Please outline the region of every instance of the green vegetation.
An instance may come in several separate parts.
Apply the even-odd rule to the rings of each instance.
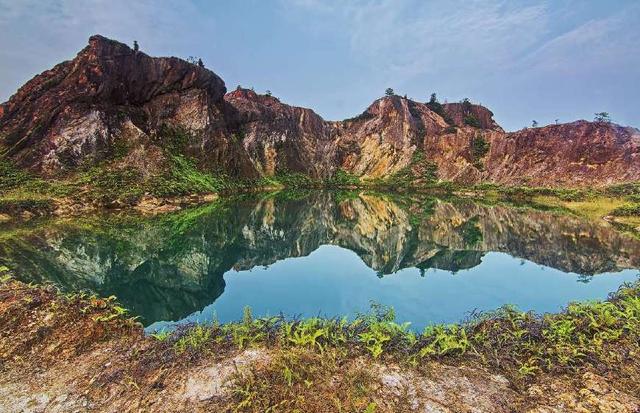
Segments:
[[[7,160],[0,157],[0,192],[8,190],[16,187],[26,182],[30,179],[29,175],[25,172],[17,168]]]
[[[387,88],[385,91],[385,95],[388,96],[393,96],[395,93],[393,89],[391,88]]]
[[[485,168],[482,160],[489,151],[490,145],[486,140],[482,134],[477,134],[471,139],[470,149],[473,163],[475,167],[481,170]]]
[[[479,225],[479,216],[474,216],[456,228],[457,231],[461,236],[466,245],[470,247],[474,246],[483,241],[483,234]]]
[[[614,209],[611,213],[611,215],[618,216],[640,216],[640,203],[628,203]]]
[[[464,117],[463,121],[466,125],[477,128],[480,128],[481,126],[480,122],[476,116],[472,114],[469,114]]]
[[[597,122],[603,122],[607,123],[611,122],[611,118],[609,113],[607,112],[598,112],[600,113],[595,113],[594,121]]]
[[[494,312],[480,315],[462,324],[429,326],[420,334],[412,331],[407,323],[397,324],[392,309],[372,303],[371,312],[357,316],[354,320],[314,318],[299,320],[288,320],[282,317],[254,318],[248,313],[242,321],[223,325],[198,326],[172,337],[177,352],[201,352],[224,343],[239,348],[266,346],[284,349],[302,348],[322,353],[335,351],[350,355],[364,354],[376,359],[386,358],[416,366],[430,359],[472,360],[498,369],[515,378],[524,378],[542,372],[558,372],[571,370],[585,363],[600,363],[619,362],[640,349],[640,283],[625,285],[606,302],[571,303],[562,313],[539,315],[521,312],[510,306],[506,306]]]
[[[359,177],[341,169],[338,169],[331,178],[326,179],[324,186],[329,187],[343,187],[356,186],[360,185],[360,181]]]
[[[463,118],[463,123],[471,127],[480,128],[481,124],[479,120],[473,113],[473,106],[467,97],[461,103],[464,117]]]
[[[450,126],[445,130],[448,134],[456,131],[453,120],[449,114],[445,110],[443,105],[439,102],[437,98],[436,93],[432,93],[429,102],[426,103],[426,106],[431,110],[442,117]]]
[[[415,186],[418,179],[421,185],[429,184],[433,185],[438,180],[437,173],[437,165],[433,162],[427,159],[423,151],[415,150],[409,164],[395,173],[385,178],[372,179],[364,182],[365,185],[373,188],[383,188],[392,190],[396,190]]]

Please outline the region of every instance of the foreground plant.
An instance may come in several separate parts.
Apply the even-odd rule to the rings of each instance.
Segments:
[[[315,351],[321,354],[334,351],[355,356],[366,356],[419,366],[430,360],[447,360],[454,362],[477,360],[486,365],[498,368],[514,378],[521,379],[543,372],[556,372],[569,371],[585,364],[621,362],[640,351],[640,281],[620,288],[608,301],[600,302],[572,303],[562,313],[539,315],[521,312],[508,305],[494,312],[481,314],[462,324],[428,326],[420,335],[413,332],[407,323],[396,323],[393,309],[374,304],[370,313],[358,315],[354,320],[314,318],[299,320],[289,320],[283,317],[252,318],[248,309],[242,322],[206,326],[198,325],[174,337],[177,352],[189,350],[199,351],[217,346],[242,349],[264,346],[283,349],[301,348]]]

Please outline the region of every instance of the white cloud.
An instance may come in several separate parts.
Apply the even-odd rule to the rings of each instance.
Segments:
[[[640,31],[636,28],[640,20],[640,6],[631,6],[613,15],[597,19],[592,19],[556,36],[529,54],[522,61],[522,67],[541,72],[551,72],[555,74],[569,75],[600,70],[614,71],[618,68],[636,67],[640,62]]]
[[[343,20],[345,29],[348,33],[353,54],[367,60],[396,81],[402,81],[417,75],[442,71],[472,69],[477,72],[508,66],[534,46],[548,33],[548,14],[545,4],[524,7],[512,6],[512,2],[500,1],[446,1],[424,2],[386,0],[349,2],[342,6],[325,2],[323,10],[317,7],[316,0],[291,0],[287,2],[289,7],[299,7],[313,12],[332,13],[334,18]]]

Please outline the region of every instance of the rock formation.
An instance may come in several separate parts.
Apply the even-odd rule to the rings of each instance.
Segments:
[[[343,121],[325,121],[312,110],[284,104],[274,97],[239,88],[227,94],[223,81],[211,71],[177,58],[152,58],[121,43],[98,36],[92,36],[87,47],[74,58],[36,76],[0,107],[0,148],[15,164],[45,176],[64,174],[105,161],[116,167],[135,167],[146,176],[164,170],[172,153],[187,156],[203,171],[247,178],[297,172],[319,179],[331,177],[340,170],[365,179],[389,177],[410,167],[432,168],[439,179],[468,183],[486,182],[562,186],[599,185],[640,180],[640,131],[604,122],[595,123],[583,121],[506,133],[493,119],[492,111],[468,101],[441,105],[422,103],[398,96],[387,96],[377,100],[360,115]]]

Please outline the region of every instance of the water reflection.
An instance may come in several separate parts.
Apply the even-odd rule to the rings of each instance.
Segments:
[[[143,220],[128,217],[100,217],[69,222],[57,222],[29,230],[9,230],[0,238],[0,263],[16,269],[20,278],[27,281],[51,281],[68,290],[92,290],[100,295],[115,295],[148,325],[161,320],[179,320],[216,302],[225,318],[235,318],[232,313],[246,304],[258,306],[263,303],[270,312],[285,310],[294,314],[314,311],[311,307],[293,303],[299,295],[301,302],[313,303],[318,300],[317,311],[338,313],[348,307],[331,304],[331,299],[319,294],[323,289],[337,289],[351,285],[331,275],[344,273],[345,267],[367,276],[361,285],[356,282],[344,296],[365,302],[379,296],[397,295],[395,301],[407,307],[407,316],[427,305],[402,287],[418,281],[431,270],[443,270],[455,273],[467,270],[479,280],[483,277],[511,277],[519,274],[528,274],[527,281],[520,284],[531,289],[539,281],[538,301],[543,302],[545,289],[552,288],[532,269],[541,265],[557,270],[555,273],[575,273],[587,281],[595,274],[640,268],[640,241],[619,233],[603,222],[589,222],[569,215],[513,207],[480,205],[463,200],[401,199],[367,193],[313,192],[313,193],[283,193],[240,197],[166,216]],[[351,251],[349,259],[338,253],[324,254],[322,259],[295,265],[301,280],[308,280],[292,286],[292,279],[280,287],[292,293],[284,297],[270,297],[262,294],[268,287],[275,285],[283,272],[271,264],[307,256],[326,244]],[[262,282],[244,283],[218,300],[225,290],[225,274],[242,274],[252,269],[261,274]],[[498,260],[511,262],[526,260],[527,265],[507,267],[510,273],[493,274],[499,268],[488,263],[487,252],[500,252]],[[477,286],[463,295],[451,290],[451,285],[429,286],[436,295],[469,298],[469,294],[490,294]],[[410,268],[417,281],[388,282],[385,276]],[[593,293],[604,294],[630,277],[630,271]],[[497,296],[490,304],[514,302],[509,291]],[[366,285],[387,290],[368,295]],[[560,298],[582,298],[579,291]],[[482,285],[500,290],[500,283]],[[576,275],[566,275],[574,286]],[[460,317],[460,307],[449,318]],[[383,281],[369,275],[375,272]],[[267,265],[268,271],[258,271]]]

